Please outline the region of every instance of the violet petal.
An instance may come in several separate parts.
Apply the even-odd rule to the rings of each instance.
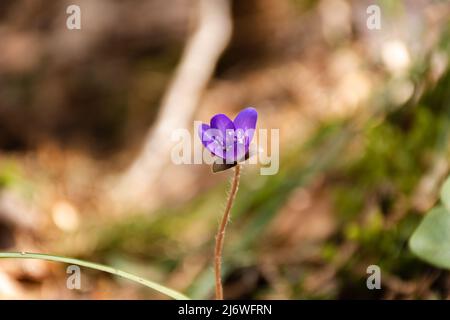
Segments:
[[[232,160],[232,152],[230,158],[230,147],[232,146],[234,134],[234,125],[232,120],[228,118],[225,114],[217,114],[211,119],[210,124],[212,130],[213,128],[216,132],[212,133],[216,142],[214,142],[208,145],[207,148],[216,155],[226,160]]]
[[[210,130],[210,126],[208,124],[204,124],[204,123],[200,125],[198,129],[198,134],[202,143],[205,147],[214,140],[214,139],[210,133],[209,128]]]
[[[256,126],[257,118],[257,113],[256,109],[250,107],[244,109],[238,114],[234,120],[236,141],[237,145],[236,147],[235,158],[239,159],[243,158],[248,151],[251,141],[253,138]]]
[[[228,118],[225,114],[217,114],[211,119],[210,123],[210,127],[213,128],[218,129],[223,133],[223,137],[225,137],[226,131],[231,129],[234,130],[234,125],[232,120]]]
[[[256,127],[257,117],[258,115],[257,110],[251,107],[248,107],[239,112],[239,114],[235,117],[234,121],[234,125],[236,129],[241,129],[245,130],[250,129],[255,129]]]

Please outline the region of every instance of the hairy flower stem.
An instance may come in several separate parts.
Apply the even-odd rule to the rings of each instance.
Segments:
[[[224,238],[225,234],[225,230],[228,223],[231,211],[232,206],[237,193],[239,184],[240,176],[240,165],[238,164],[235,168],[234,175],[224,214],[221,221],[216,237],[215,252],[215,292],[216,300],[223,300],[223,290],[221,278],[221,265],[223,246]]]

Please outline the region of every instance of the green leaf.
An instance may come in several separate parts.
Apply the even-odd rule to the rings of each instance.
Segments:
[[[441,200],[447,209],[448,210],[450,210],[450,176],[449,176],[442,186],[440,196],[441,196]]]
[[[121,270],[108,266],[72,258],[37,253],[17,252],[0,252],[0,258],[36,259],[71,264],[89,268],[113,274],[127,279],[141,284],[177,300],[189,300],[188,297],[176,291],[159,284]]]
[[[423,260],[435,266],[443,268],[450,269],[450,213],[445,207],[436,207],[426,214],[426,215],[412,235],[409,242],[410,250],[416,255]]]

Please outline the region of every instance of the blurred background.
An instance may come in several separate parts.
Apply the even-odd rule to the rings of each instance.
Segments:
[[[254,106],[259,112],[258,128],[280,129],[280,172],[271,176],[260,176],[258,166],[245,167],[225,242],[224,255],[224,291],[227,299],[450,299],[450,272],[425,264],[410,252],[407,241],[427,210],[439,200],[439,188],[449,171],[450,89],[449,57],[450,51],[450,5],[449,1],[238,0],[76,0],[72,1],[2,0],[0,4],[0,250],[51,253],[103,263],[155,280],[195,298],[212,298],[214,288],[212,262],[214,235],[225,204],[230,170],[214,175],[208,165],[172,165],[170,132],[178,127],[193,130],[193,120],[207,121],[217,112],[233,116],[246,106]],[[0,299],[165,299],[162,295],[131,282],[88,269],[82,269],[81,290],[66,289],[66,265],[42,261],[0,259]],[[382,269],[382,290],[368,290],[366,268],[374,263]],[[74,4],[81,8],[81,30],[66,28],[67,6]],[[367,26],[368,6],[376,3],[380,7],[381,29],[370,30]]]

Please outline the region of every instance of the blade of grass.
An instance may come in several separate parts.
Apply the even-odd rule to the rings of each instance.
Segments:
[[[81,260],[72,258],[38,253],[18,252],[0,252],[0,258],[32,259],[36,259],[71,264],[89,268],[105,272],[116,275],[141,284],[177,300],[189,300],[188,297],[176,291],[159,284],[129,273],[109,266],[104,265]]]

